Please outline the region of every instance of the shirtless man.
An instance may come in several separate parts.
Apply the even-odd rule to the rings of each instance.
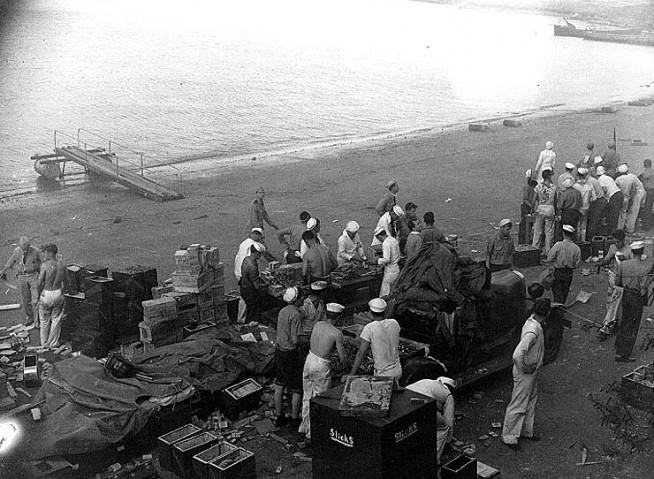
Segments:
[[[61,329],[61,320],[63,315],[64,299],[62,289],[65,271],[65,267],[63,263],[57,260],[58,247],[53,244],[47,244],[42,249],[45,261],[41,265],[38,279],[39,315],[41,323],[40,338],[42,347],[56,349],[59,345],[59,340]]]
[[[310,351],[305,362],[303,372],[303,387],[302,422],[298,431],[305,434],[308,440],[311,436],[310,423],[310,413],[309,409],[310,399],[325,392],[331,388],[330,365],[330,358],[335,349],[337,350],[340,360],[344,361],[346,357],[342,333],[334,325],[344,311],[344,307],[337,303],[327,303],[327,309],[326,318],[316,323],[311,334],[310,343]]]

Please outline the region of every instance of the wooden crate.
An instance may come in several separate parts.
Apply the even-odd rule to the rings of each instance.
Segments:
[[[208,271],[200,274],[184,273],[178,273],[176,272],[172,274],[173,283],[173,287],[176,292],[195,293],[199,293],[210,288],[214,281],[214,275],[212,271]]]
[[[177,329],[174,321],[166,321],[151,327],[144,322],[139,323],[140,341],[154,344],[158,343],[160,344],[170,339],[171,343],[175,342],[176,332]]]
[[[207,305],[209,306],[199,308],[199,320],[200,322],[213,321],[215,317],[214,310],[214,304]]]
[[[162,298],[150,300],[142,301],[143,315],[143,322],[150,326],[156,325],[157,323],[174,320],[178,316],[177,307],[177,303],[175,299],[170,297],[162,297]]]
[[[151,288],[152,298],[154,299],[158,299],[162,297],[165,293],[169,293],[174,291],[172,285],[167,285],[165,286],[156,286]]]
[[[633,371],[623,376],[621,382],[623,396],[627,402],[640,409],[654,411],[654,363],[650,363],[639,367]]]

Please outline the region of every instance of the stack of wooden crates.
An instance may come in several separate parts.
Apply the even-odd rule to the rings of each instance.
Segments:
[[[197,244],[193,244],[187,248],[175,252],[175,271],[172,276],[172,285],[152,288],[153,300],[142,302],[143,310],[143,320],[140,326],[140,341],[156,347],[181,341],[184,337],[184,329],[191,330],[202,324],[208,324],[222,327],[228,323],[227,302],[224,293],[224,265],[220,260],[219,248]]]

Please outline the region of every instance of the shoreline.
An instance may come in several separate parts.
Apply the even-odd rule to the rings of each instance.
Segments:
[[[246,167],[250,163],[267,164],[296,163],[317,156],[340,150],[348,151],[369,147],[381,147],[393,141],[408,141],[422,139],[460,130],[467,130],[467,126],[472,123],[485,123],[492,127],[498,125],[503,128],[501,122],[506,119],[533,120],[572,114],[601,113],[602,106],[626,106],[628,102],[636,100],[654,100],[654,92],[648,95],[640,95],[627,99],[610,100],[600,103],[572,108],[565,104],[544,105],[540,107],[519,112],[507,112],[492,116],[481,116],[441,125],[357,137],[344,141],[326,141],[313,144],[303,144],[293,147],[222,157],[210,154],[199,154],[165,160],[145,169],[155,170],[160,167],[174,166],[181,170],[185,182],[209,175],[217,175],[235,169]],[[36,185],[24,188],[8,189],[0,192],[0,204],[5,200],[39,194],[44,192]],[[80,177],[79,182],[71,185],[55,187],[59,180],[46,186],[45,191],[69,188],[80,188],[90,179],[80,172],[70,176]],[[36,180],[44,181],[35,171]],[[75,182],[77,178],[69,181]]]

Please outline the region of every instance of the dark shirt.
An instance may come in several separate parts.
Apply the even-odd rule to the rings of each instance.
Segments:
[[[442,232],[438,229],[433,226],[427,226],[421,231],[420,235],[424,243],[428,243],[443,242],[445,238]]]
[[[278,316],[276,341],[277,343],[277,348],[281,350],[294,350],[297,346],[297,336],[301,333],[302,323],[302,315],[299,309],[294,305],[288,305],[279,311]]]
[[[651,280],[649,274],[652,265],[650,261],[644,261],[637,257],[623,261],[618,265],[616,279],[616,284],[619,286],[638,291],[641,296],[646,294]]]
[[[570,187],[563,191],[559,191],[557,198],[557,209],[559,212],[563,210],[579,210],[582,205],[582,195],[580,191],[574,187]]]
[[[536,201],[536,194],[533,187],[532,187],[527,184],[523,185],[523,192],[522,203],[529,208],[532,213],[535,209]]]
[[[515,248],[513,240],[510,234],[505,236],[501,232],[497,232],[490,239],[487,246],[487,253],[490,265],[512,265]]]
[[[241,271],[241,288],[248,290],[258,290],[260,286],[260,281],[258,265],[257,261],[251,256],[247,256],[243,261]]]
[[[263,200],[256,197],[252,202],[250,206],[250,219],[249,224],[250,228],[262,228],[265,220],[271,227],[275,227],[274,223],[270,219]]]
[[[648,190],[654,189],[654,169],[650,168],[645,168],[639,177],[645,189]]]
[[[547,257],[547,261],[553,263],[555,268],[576,268],[580,266],[581,262],[581,250],[574,242],[568,239],[564,239],[564,240],[557,242],[550,250]]]
[[[396,195],[388,191],[382,198],[378,203],[375,208],[375,209],[379,216],[383,216],[384,213],[391,211],[396,204]]]
[[[605,168],[607,174],[615,178],[616,174],[616,170],[620,163],[621,159],[619,154],[613,149],[606,149],[602,156],[602,164]]]

